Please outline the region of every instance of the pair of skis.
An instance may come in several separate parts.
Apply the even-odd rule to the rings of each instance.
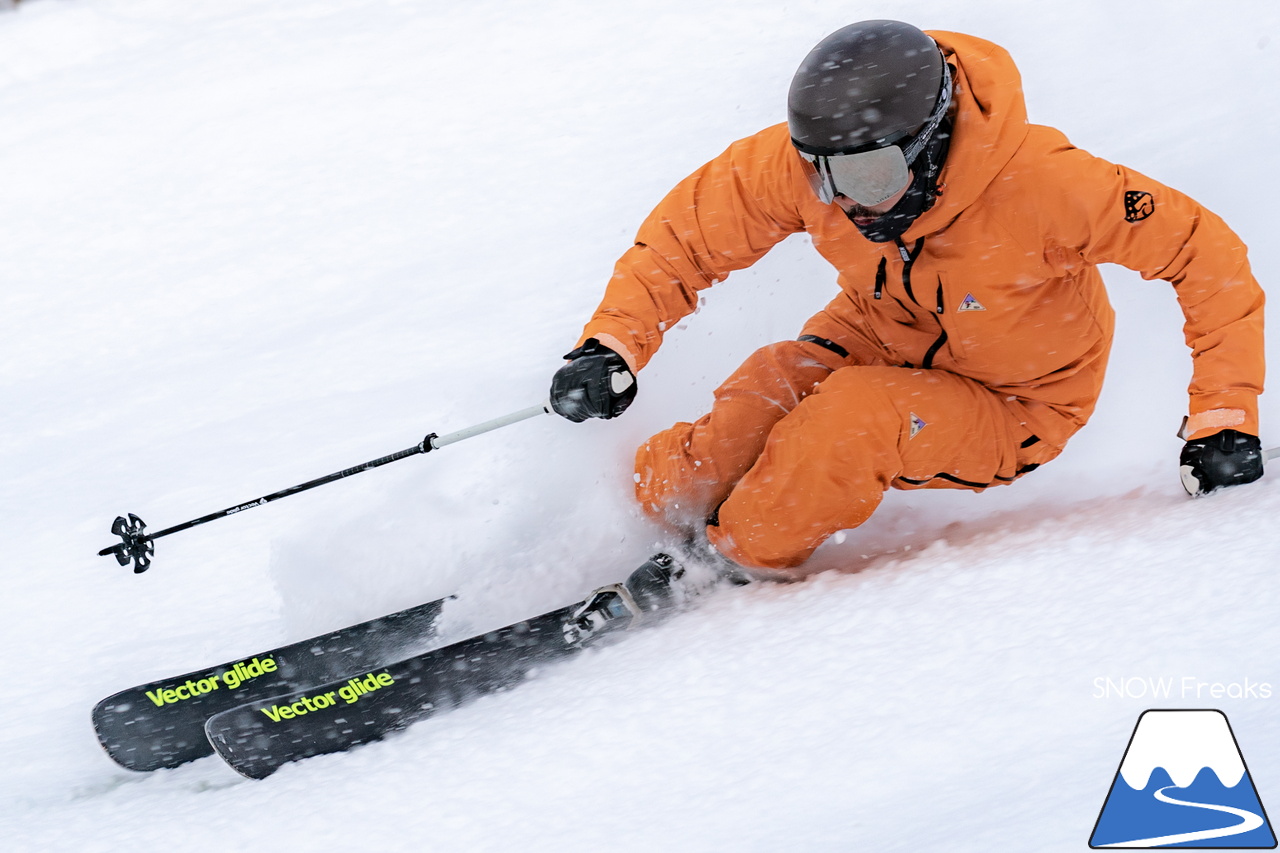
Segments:
[[[648,621],[671,609],[674,599],[672,583],[684,569],[667,554],[655,554],[625,582],[602,587],[583,600],[507,627],[441,647],[419,652],[435,636],[435,625],[446,598],[239,660],[125,690],[99,702],[92,713],[95,731],[108,756],[127,769],[145,771],[173,767],[217,752],[234,770],[250,778],[264,778],[289,762],[340,751],[378,739],[418,721],[522,682],[533,668],[570,657],[609,636]]]

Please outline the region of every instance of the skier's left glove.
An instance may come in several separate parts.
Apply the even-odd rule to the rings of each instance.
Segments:
[[[1263,457],[1259,437],[1228,428],[1211,436],[1186,442],[1180,456],[1180,473],[1183,486],[1192,497],[1199,497],[1222,487],[1251,483],[1263,475]]]
[[[623,413],[636,396],[637,386],[635,377],[621,355],[590,337],[582,346],[563,356],[570,360],[554,374],[550,392],[551,406],[556,413],[574,422],[581,422],[591,418],[611,419]]]

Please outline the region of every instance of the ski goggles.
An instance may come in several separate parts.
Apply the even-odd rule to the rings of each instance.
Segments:
[[[833,203],[837,195],[846,197],[861,205],[869,207],[881,204],[906,188],[910,180],[909,167],[924,149],[946,114],[951,102],[951,78],[949,66],[944,61],[942,87],[933,110],[922,128],[911,138],[886,145],[883,140],[873,143],[864,150],[832,155],[816,155],[800,150],[800,156],[810,165],[809,180],[819,199],[826,204]]]

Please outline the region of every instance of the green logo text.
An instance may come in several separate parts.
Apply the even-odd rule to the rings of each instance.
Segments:
[[[364,676],[350,679],[341,688],[310,696],[303,696],[289,704],[282,705],[276,704],[258,709],[274,723],[305,715],[311,712],[325,710],[337,704],[339,699],[347,705],[357,702],[364,695],[394,683],[393,677],[384,671],[379,673],[369,673]]]
[[[261,675],[275,672],[277,668],[276,662],[270,657],[260,660],[256,657],[248,661],[237,662],[229,669],[220,674],[196,680],[190,679],[183,683],[171,688],[162,688],[152,691],[145,691],[148,698],[158,707],[179,702],[217,690],[221,684],[232,690]]]

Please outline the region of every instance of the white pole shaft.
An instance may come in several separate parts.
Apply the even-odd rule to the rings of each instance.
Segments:
[[[549,402],[520,410],[498,418],[441,436],[433,437],[431,441],[431,447],[435,449],[525,420],[540,415],[552,412]]]

